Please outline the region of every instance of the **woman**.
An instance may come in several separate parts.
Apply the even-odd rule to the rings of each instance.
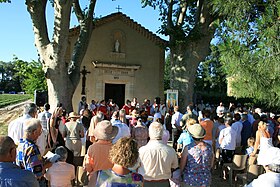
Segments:
[[[73,164],[73,160],[74,156],[72,151],[71,151],[65,146],[65,142],[63,137],[62,134],[64,126],[64,124],[62,120],[63,111],[62,104],[59,104],[54,111],[50,119],[49,124],[49,132],[47,137],[47,141],[48,147],[54,154],[56,148],[60,146],[62,146],[66,148],[68,153],[68,156],[66,162],[72,164]]]
[[[81,121],[84,127],[85,132],[85,136],[82,140],[83,144],[85,141],[86,145],[86,152],[88,148],[92,143],[89,139],[88,132],[90,126],[92,115],[92,114],[88,108],[86,104],[86,108],[83,110],[81,111],[83,111],[81,115],[80,121]]]
[[[132,138],[133,138],[137,141],[138,147],[139,148],[147,144],[149,136],[148,132],[148,128],[144,125],[142,124],[141,119],[138,119],[136,126],[132,127],[131,130],[131,134]]]
[[[112,149],[111,149],[109,154],[109,158],[112,162],[114,164],[112,168],[113,169],[99,171],[98,174],[97,179],[96,186],[100,187],[115,186],[127,186],[142,187],[143,185],[143,177],[139,174],[131,171],[127,168],[134,166],[136,163],[139,155],[137,146],[137,142],[131,138],[124,137],[117,141],[117,143],[113,145]]]
[[[65,143],[61,132],[62,132],[64,124],[63,123],[61,117],[62,117],[63,109],[61,103],[54,111],[50,119],[49,124],[49,131],[47,139],[48,143],[48,147],[54,152],[55,148],[59,146],[65,146]]]
[[[81,138],[85,137],[84,136],[84,126],[76,120],[80,118],[80,116],[76,114],[78,113],[72,112],[69,115],[70,121],[66,123],[63,129],[63,135],[66,139],[66,147],[74,153],[74,156],[80,156],[81,154],[82,145]]]
[[[97,111],[97,114],[91,118],[90,127],[89,127],[87,136],[89,137],[90,142],[92,142],[92,143],[96,142],[96,139],[93,134],[94,130],[99,122],[100,122],[104,119],[104,115],[101,111]]]
[[[211,144],[204,143],[203,138],[205,137],[206,133],[205,129],[199,124],[195,124],[188,127],[188,131],[191,135],[194,141],[188,145],[184,147],[183,152],[181,157],[180,166],[181,175],[183,175],[183,186],[187,187],[190,186],[195,186],[199,187],[204,186],[211,186],[211,169],[213,165],[214,158]]]
[[[111,149],[112,145],[112,141],[116,136],[118,132],[118,127],[114,126],[113,127],[109,120],[104,120],[100,122],[99,122],[94,130],[93,134],[97,141],[92,144],[89,148],[87,152],[87,155],[85,156],[84,165],[85,170],[89,173],[89,185],[87,186],[93,186],[95,183],[95,177],[96,171],[101,170],[105,170],[110,169],[113,167],[113,163],[109,160],[109,150]]]
[[[45,175],[46,179],[50,181],[50,186],[53,187],[63,186],[64,187],[72,187],[71,182],[74,178],[75,180],[75,169],[73,165],[71,164],[66,163],[67,156],[68,154],[66,148],[65,148],[62,146],[61,146],[57,148],[56,147],[55,154],[58,155],[58,159],[47,171]]]
[[[267,128],[267,123],[263,121],[260,121],[258,124],[258,129],[256,132],[256,139],[254,147],[254,150],[252,154],[251,152],[251,156],[255,156],[257,152],[258,148],[259,150],[259,152],[257,160],[258,161],[258,165],[263,165],[263,160],[265,160],[266,159],[264,155],[267,150],[271,147],[273,147],[272,140],[272,138],[271,138]]]

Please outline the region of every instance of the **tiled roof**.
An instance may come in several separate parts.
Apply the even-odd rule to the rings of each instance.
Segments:
[[[122,21],[130,27],[148,39],[158,44],[165,46],[167,45],[167,41],[161,38],[152,32],[145,28],[135,21],[121,12],[116,12],[118,13],[113,13],[107,16],[103,17],[99,19],[95,22],[95,28],[116,20],[120,20]],[[77,27],[71,28],[69,34],[71,36],[75,36],[79,34],[80,27],[78,25]]]

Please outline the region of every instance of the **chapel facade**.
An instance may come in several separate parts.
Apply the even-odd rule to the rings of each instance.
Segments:
[[[157,96],[164,98],[164,86],[163,81],[164,71],[165,51],[166,41],[151,32],[121,12],[111,14],[96,21],[95,25],[86,54],[83,60],[82,65],[88,73],[86,74],[84,94],[82,91],[82,74],[81,80],[75,91],[72,102],[74,110],[77,110],[77,104],[83,95],[86,95],[88,104],[93,99],[97,101],[112,99],[121,107],[125,103],[126,99],[131,99],[136,96],[141,104],[146,97],[152,101]],[[74,44],[79,33],[79,28],[77,27],[70,30],[70,34],[69,47],[67,51],[67,57],[70,60]]]

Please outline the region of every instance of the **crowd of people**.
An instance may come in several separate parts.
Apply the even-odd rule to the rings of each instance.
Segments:
[[[75,185],[75,175],[74,158],[84,156],[83,167],[87,175],[87,186],[115,186],[175,187],[184,186],[210,186],[212,182],[212,172],[217,162],[223,170],[222,179],[228,180],[228,171],[223,167],[223,163],[231,163],[235,154],[246,154],[250,157],[257,157],[258,164],[263,166],[269,179],[270,186],[277,186],[280,182],[280,166],[279,145],[280,133],[279,129],[280,117],[271,113],[262,112],[260,108],[250,109],[239,104],[235,106],[232,102],[228,108],[222,102],[216,107],[201,102],[197,105],[189,104],[185,110],[177,106],[167,108],[164,102],[157,97],[151,105],[149,98],[144,100],[141,105],[136,98],[126,101],[125,105],[121,108],[111,99],[107,102],[103,100],[97,103],[93,99],[89,105],[84,95],[78,105],[78,111],[67,113],[62,104],[58,104],[51,114],[49,104],[44,104],[44,108],[41,112],[33,102],[25,105],[24,115],[11,122],[8,127],[8,136],[0,136],[0,186],[62,186],[66,187]],[[262,181],[269,180],[260,175],[260,179],[253,180],[248,186],[258,186]],[[220,157],[216,159],[216,153],[219,153]],[[267,156],[270,152],[274,157]]]

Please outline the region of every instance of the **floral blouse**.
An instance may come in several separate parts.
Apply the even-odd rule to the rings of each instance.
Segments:
[[[143,183],[143,176],[137,173],[131,172],[126,175],[119,175],[114,172],[115,171],[109,170],[102,170],[98,172],[97,183],[96,181],[96,186],[101,187],[142,187]]]
[[[195,143],[194,141],[187,146],[188,150],[187,162],[183,172],[183,177],[184,183],[185,183],[191,186],[210,186],[211,182],[211,163],[213,155],[212,152],[212,148],[210,144],[204,143],[206,144],[206,148],[205,150],[201,150]]]

